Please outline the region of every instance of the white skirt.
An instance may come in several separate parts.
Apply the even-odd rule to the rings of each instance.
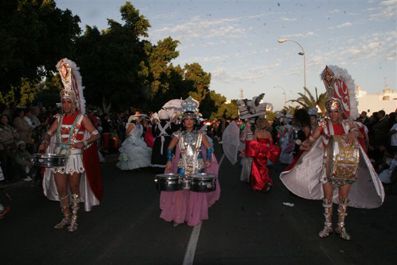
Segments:
[[[81,173],[85,172],[82,159],[82,151],[83,150],[79,149],[72,148],[69,155],[68,156],[64,167],[56,167],[52,168],[52,172],[54,173],[69,174],[77,173]]]

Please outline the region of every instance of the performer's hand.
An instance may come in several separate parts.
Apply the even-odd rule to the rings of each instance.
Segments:
[[[84,143],[82,142],[76,142],[78,143],[74,143],[72,146],[73,148],[80,149],[84,149]]]
[[[303,151],[306,151],[310,149],[311,148],[311,144],[310,141],[304,140],[306,141],[301,142],[303,143],[301,144],[299,149]]]
[[[356,137],[356,136],[355,132],[352,131],[348,133],[348,139],[347,139],[349,144],[351,144],[355,143]]]
[[[165,172],[171,172],[172,166],[172,165],[171,161],[167,161],[165,168]]]
[[[38,148],[38,152],[40,153],[44,153],[48,146],[48,144],[43,142],[43,143],[40,144]]]
[[[211,166],[211,161],[210,160],[206,160],[205,163],[205,167],[207,168]]]

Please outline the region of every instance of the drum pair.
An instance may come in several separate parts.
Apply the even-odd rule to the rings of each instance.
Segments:
[[[190,177],[181,177],[180,175],[172,173],[167,173],[165,174],[160,174],[156,175],[155,180],[154,179],[157,189],[160,191],[167,191],[188,190],[198,192],[210,192],[215,190],[216,186],[216,180],[214,176],[203,173],[196,174]]]
[[[45,167],[46,168],[61,167],[65,166],[66,162],[66,155],[61,155],[49,153],[45,154],[38,153],[34,154],[33,153],[32,162],[35,166]]]

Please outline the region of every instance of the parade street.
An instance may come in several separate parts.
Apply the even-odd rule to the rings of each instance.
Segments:
[[[80,212],[78,231],[71,233],[66,230],[57,230],[52,227],[62,218],[58,202],[49,201],[45,198],[40,187],[26,182],[6,188],[12,197],[12,211],[5,219],[0,221],[0,265],[35,264],[63,265],[78,264],[172,264],[219,265],[240,264],[244,265],[255,264],[300,264],[304,265],[355,264],[359,265],[372,264],[397,264],[397,195],[388,195],[382,207],[372,210],[349,208],[346,227],[352,236],[352,241],[345,241],[334,235],[321,240],[317,234],[322,229],[323,221],[321,201],[309,201],[291,195],[278,179],[281,165],[270,167],[275,184],[272,190],[268,193],[252,191],[249,185],[239,181],[240,169],[239,165],[232,165],[218,152],[218,159],[222,160],[219,177],[221,186],[221,198],[209,211],[209,219],[194,228],[182,225],[175,227],[159,218],[159,194],[154,185],[155,169],[149,168],[130,171],[122,171],[115,167],[114,160],[102,164],[104,179],[105,195],[102,204],[89,212]]]

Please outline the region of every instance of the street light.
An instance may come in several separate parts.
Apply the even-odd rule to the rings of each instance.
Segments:
[[[303,46],[298,42],[294,40],[284,38],[280,38],[276,41],[278,41],[278,43],[282,44],[288,41],[296,43],[301,49],[302,51],[298,53],[299,55],[303,56],[304,64],[304,88],[306,88],[306,63],[305,52]],[[306,96],[306,89],[305,91],[304,90]]]

